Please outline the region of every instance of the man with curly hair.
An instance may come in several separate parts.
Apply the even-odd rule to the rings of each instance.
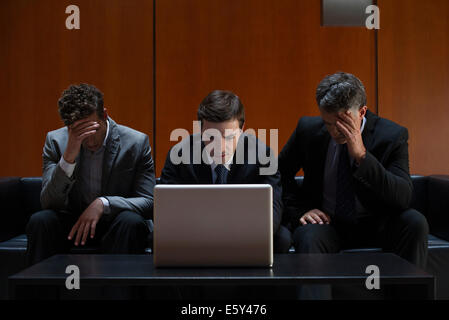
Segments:
[[[153,190],[155,182],[154,168],[148,136],[142,133],[116,123],[107,115],[107,111],[103,104],[103,95],[96,87],[87,84],[72,85],[64,91],[58,102],[60,117],[66,126],[48,133],[43,150],[43,184],[41,194],[41,203],[43,210],[32,215],[27,226],[28,247],[27,252],[27,261],[30,266],[54,254],[68,251],[72,245],[81,246],[92,244],[98,247],[105,253],[142,253],[147,245],[149,229],[145,219],[151,218],[153,206]]]

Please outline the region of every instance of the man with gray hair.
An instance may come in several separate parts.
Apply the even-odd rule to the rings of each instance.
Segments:
[[[408,143],[408,130],[391,121],[379,117],[369,111],[366,105],[365,89],[361,81],[352,74],[340,72],[324,78],[317,87],[316,98],[321,117],[301,117],[295,130],[281,152],[279,158],[279,166],[283,185],[284,217],[283,222],[293,233],[293,242],[297,253],[336,253],[345,248],[371,246],[380,247],[387,251],[393,252],[422,268],[426,267],[428,226],[425,216],[409,207],[412,196],[413,187],[409,172]],[[304,172],[303,188],[300,193],[293,178],[301,168]]]

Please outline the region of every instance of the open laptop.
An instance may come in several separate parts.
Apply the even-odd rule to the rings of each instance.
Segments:
[[[272,187],[267,184],[254,185],[244,184],[222,185],[156,185],[154,191],[154,236],[153,240],[154,260],[155,267],[211,267],[224,267],[228,266],[237,267],[271,267],[273,263],[272,191]]]

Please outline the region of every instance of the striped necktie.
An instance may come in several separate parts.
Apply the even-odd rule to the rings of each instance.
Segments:
[[[226,175],[227,171],[226,167],[222,164],[218,164],[215,168],[216,178],[214,183],[217,184],[225,184],[226,182]]]

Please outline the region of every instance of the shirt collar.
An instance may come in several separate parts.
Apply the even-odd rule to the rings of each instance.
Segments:
[[[362,134],[366,123],[366,117],[364,116],[362,120],[361,131]]]
[[[207,151],[206,153],[208,160],[208,161],[211,165],[212,170],[216,170],[215,169],[217,165],[210,156],[210,155]],[[229,171],[230,171],[230,168],[233,158],[232,156],[227,162],[223,164],[225,168]]]
[[[109,121],[110,120],[106,119],[106,123],[107,127],[106,134],[103,142],[103,146],[106,146],[107,139],[109,134]]]

